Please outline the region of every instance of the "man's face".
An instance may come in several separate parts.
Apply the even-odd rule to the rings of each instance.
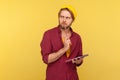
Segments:
[[[73,21],[73,20],[69,11],[65,10],[62,10],[59,16],[59,24],[60,24],[62,28],[66,29],[71,26],[71,25]]]

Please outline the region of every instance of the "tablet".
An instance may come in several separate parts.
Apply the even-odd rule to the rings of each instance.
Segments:
[[[88,56],[88,54],[84,54],[84,55],[76,57],[76,58],[69,59],[64,62],[70,62],[74,59],[75,60],[86,57]]]

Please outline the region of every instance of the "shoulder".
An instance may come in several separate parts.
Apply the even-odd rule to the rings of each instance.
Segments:
[[[44,34],[53,34],[57,32],[58,31],[58,27],[53,27],[55,28],[52,28],[48,30],[45,31]]]
[[[52,36],[57,33],[58,29],[59,28],[56,27],[49,29],[44,32],[43,35],[49,37],[47,36]]]
[[[73,32],[73,36],[76,38],[81,39],[81,35],[75,32]]]

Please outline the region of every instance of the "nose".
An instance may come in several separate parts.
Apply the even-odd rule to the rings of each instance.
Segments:
[[[63,21],[66,21],[66,17],[65,18],[64,16]]]

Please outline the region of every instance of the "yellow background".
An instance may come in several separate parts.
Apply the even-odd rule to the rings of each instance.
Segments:
[[[43,35],[44,31],[56,26],[58,23],[58,19],[57,14],[61,6],[67,4],[71,5],[76,9],[77,13],[77,17],[73,25],[72,26],[74,31],[75,31],[81,35],[83,43],[83,50],[84,54],[89,52],[89,57],[86,57],[82,66],[78,68],[78,72],[79,74],[80,80],[120,80],[120,1],[118,0],[0,0],[0,80],[45,80],[45,75],[46,65],[41,61],[40,47],[39,45]]]

